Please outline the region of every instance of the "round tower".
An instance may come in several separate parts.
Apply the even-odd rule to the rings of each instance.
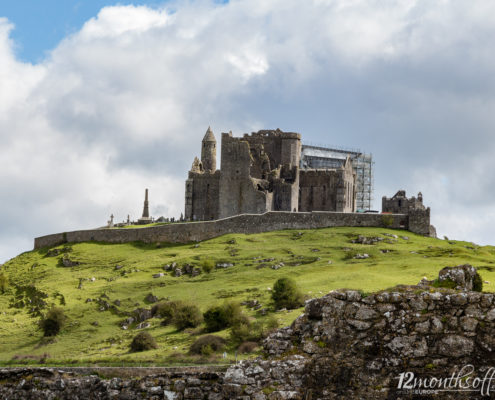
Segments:
[[[209,126],[202,141],[201,160],[203,167],[205,172],[216,172],[216,140],[214,134]]]

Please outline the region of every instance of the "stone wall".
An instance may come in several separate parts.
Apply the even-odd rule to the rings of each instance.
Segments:
[[[208,221],[168,224],[145,228],[84,230],[55,234],[36,238],[34,242],[34,249],[49,246],[54,246],[66,242],[70,243],[94,241],[110,243],[124,243],[138,241],[149,243],[161,242],[182,243],[205,240],[230,233],[244,233],[248,234],[287,229],[310,229],[341,226],[362,227],[407,228],[408,215],[385,215],[369,213],[350,213],[316,212],[301,213],[287,212],[268,212],[264,214],[245,214],[213,221]],[[422,234],[428,234],[423,232],[415,232]]]
[[[246,213],[261,213],[266,211],[267,204],[266,193],[258,189],[257,184],[250,174],[251,161],[252,159],[248,142],[239,138],[235,138],[230,134],[222,133],[221,160],[221,171],[219,191],[219,214],[220,218],[225,218],[234,215]]]
[[[430,223],[430,209],[429,207],[425,209],[410,209],[408,222],[409,222],[409,230],[428,236],[436,237],[435,229]]]
[[[122,369],[116,378],[101,378],[90,372],[75,374],[73,370],[20,369],[14,370],[0,370],[0,397],[12,399],[79,398],[108,399],[176,399],[245,400],[394,399],[457,399],[494,398],[495,388],[491,381],[495,374],[495,297],[493,293],[482,293],[456,289],[437,289],[422,283],[416,286],[398,286],[389,290],[366,295],[354,290],[338,290],[306,303],[304,313],[288,327],[282,328],[263,341],[265,357],[247,361],[231,366],[225,371],[198,371],[192,374],[190,370],[160,371],[133,379],[127,378],[128,370]],[[466,279],[473,279],[471,266],[463,266],[457,270],[440,271],[446,276],[468,287]]]
[[[188,180],[186,180],[185,213],[186,220],[200,221],[205,220],[219,219],[219,205],[218,201],[219,197],[220,171],[217,171],[213,173],[207,172],[194,172],[190,171]]]
[[[399,213],[407,214],[410,210],[415,209],[419,209],[424,210],[425,208],[423,204],[423,197],[421,193],[422,192],[418,193],[418,198],[414,197],[408,198],[405,190],[399,190],[392,198],[382,197],[382,212]]]

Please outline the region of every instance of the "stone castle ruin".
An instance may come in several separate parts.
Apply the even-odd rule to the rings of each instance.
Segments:
[[[400,190],[391,198],[387,198],[385,195],[382,199],[382,212],[385,212],[397,214],[408,214],[412,210],[424,210],[426,209],[423,203],[423,199],[421,191],[419,192],[417,198],[415,197],[407,198],[405,190]]]
[[[430,207],[426,208],[423,203],[423,197],[421,192],[419,192],[417,197],[407,198],[405,190],[400,190],[391,198],[387,198],[385,195],[382,199],[382,213],[389,214],[401,214],[409,216],[409,230],[411,230],[411,221],[415,221],[412,225],[418,224],[412,227],[412,231],[418,229],[424,232],[429,236],[436,237],[436,230],[434,226],[430,224]]]
[[[209,127],[202,141],[201,160],[194,159],[186,184],[185,203],[185,220],[196,221],[214,220],[241,214],[260,214],[271,211],[311,212],[316,211],[356,212],[356,177],[350,156],[347,157],[340,167],[320,169],[301,168],[301,134],[292,132],[284,132],[280,130],[262,130],[239,137],[233,137],[231,132],[221,134],[221,168],[216,170],[217,141],[212,131]]]
[[[340,226],[355,227],[378,227],[408,230],[421,235],[436,237],[435,228],[430,225],[430,208],[424,207],[421,192],[417,197],[407,198],[405,191],[400,190],[391,198],[383,197],[382,202],[382,213],[369,212],[372,189],[372,161],[371,156],[356,152],[302,145],[300,133],[277,130],[262,130],[235,138],[231,133],[223,133],[221,139],[221,166],[217,170],[217,140],[209,127],[202,141],[201,159],[194,159],[185,187],[185,218],[181,215],[179,223],[152,226],[141,229],[96,229],[59,233],[35,238],[35,248],[75,242],[96,241],[111,243],[124,243],[133,241],[183,243],[206,240],[229,233],[251,234],[286,229],[311,229]],[[148,190],[146,190],[142,216],[136,224],[147,224],[151,222],[178,222],[161,217],[155,221],[149,214]],[[127,223],[113,225],[113,217],[106,228],[132,225],[128,217]]]

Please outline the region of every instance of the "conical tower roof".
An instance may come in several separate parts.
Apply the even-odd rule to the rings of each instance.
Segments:
[[[209,126],[203,139],[203,142],[216,142],[216,140],[212,130],[211,130],[210,126]]]

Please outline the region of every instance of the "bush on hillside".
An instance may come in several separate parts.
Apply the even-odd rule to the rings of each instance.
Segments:
[[[296,282],[289,278],[285,277],[277,280],[273,286],[272,295],[271,295],[277,309],[283,309],[281,308],[291,309],[298,308],[304,304],[304,298],[302,294],[297,287]]]
[[[158,347],[154,338],[149,333],[144,331],[137,334],[133,339],[130,345],[131,351],[135,352],[139,352],[154,349]]]
[[[180,304],[177,308],[174,313],[172,322],[177,329],[180,330],[191,327],[195,327],[202,323],[203,320],[202,315],[198,307],[194,305],[190,304]]]
[[[179,301],[164,301],[154,305],[151,309],[151,313],[153,317],[158,316],[162,318],[162,325],[167,325],[173,322],[173,319],[177,309],[181,307],[183,303]]]
[[[209,260],[206,260],[202,262],[201,267],[203,271],[204,272],[209,274],[214,269],[214,265],[213,261]]]
[[[482,292],[483,288],[483,281],[480,274],[477,271],[473,279],[473,291]]]
[[[54,336],[58,334],[65,324],[66,318],[63,309],[56,307],[52,307],[47,313],[44,318],[41,319],[40,324],[45,336]]]
[[[224,348],[226,341],[225,339],[218,336],[212,335],[206,335],[197,339],[190,347],[190,353],[193,354],[209,355],[215,352],[220,351]]]
[[[8,277],[2,271],[0,274],[0,290],[1,294],[4,294],[8,287]]]
[[[271,333],[275,331],[278,326],[278,321],[273,316],[265,321],[259,321],[252,322],[247,319],[241,320],[236,322],[231,328],[230,337],[232,342],[239,345],[244,342],[259,342],[266,337]]]
[[[252,328],[252,324],[248,321],[239,323],[231,327],[230,337],[232,342],[238,344],[247,341],[258,341],[260,338]]]
[[[219,331],[232,326],[239,322],[248,319],[242,313],[241,307],[238,303],[231,302],[211,307],[203,314],[204,319],[206,326],[206,330],[209,332]]]

